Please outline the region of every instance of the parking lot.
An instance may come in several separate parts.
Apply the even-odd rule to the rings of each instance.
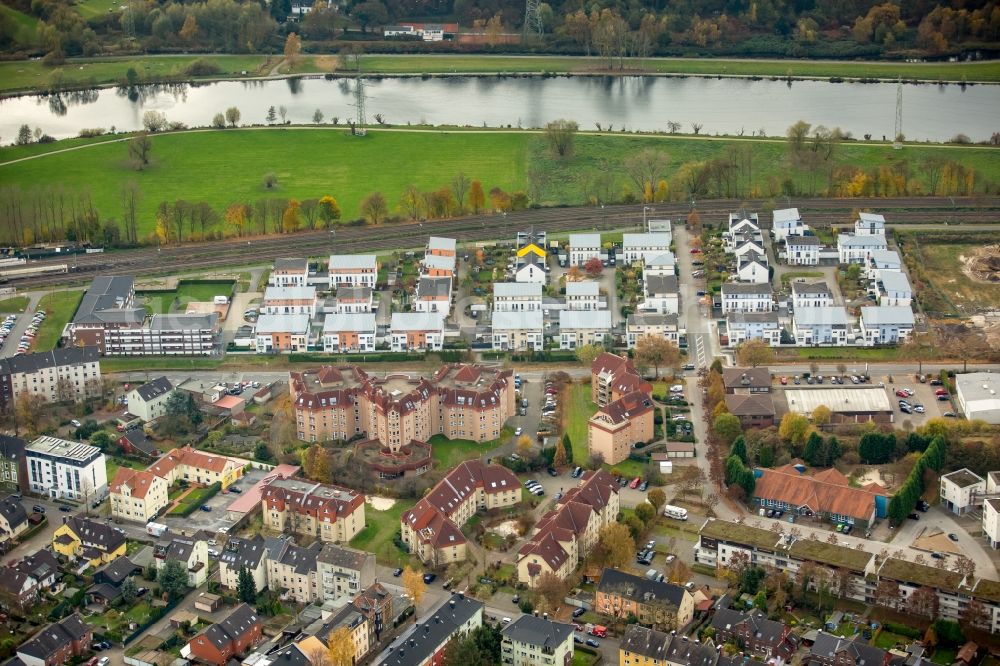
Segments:
[[[173,532],[178,533],[192,534],[197,531],[202,530],[211,533],[216,533],[224,529],[227,530],[234,525],[235,520],[227,516],[226,508],[242,495],[232,492],[220,492],[205,502],[206,506],[210,507],[210,511],[197,510],[185,517],[165,515],[160,522],[167,524]],[[266,475],[265,471],[257,469],[252,469],[234,485],[242,492],[246,492]]]
[[[927,419],[941,417],[947,412],[955,412],[951,400],[940,401],[934,392],[944,388],[928,383],[919,383],[911,374],[905,377],[895,376],[890,383],[888,375],[881,379],[885,384],[898,419],[908,419],[916,426],[922,425]],[[926,413],[921,414],[915,411],[911,415],[900,411],[899,400],[906,400],[911,406],[922,405]],[[905,389],[913,392],[912,396],[904,398],[896,394],[896,390]]]

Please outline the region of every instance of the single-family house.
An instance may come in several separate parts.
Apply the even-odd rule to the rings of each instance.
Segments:
[[[544,347],[544,321],[541,309],[528,311],[499,310],[493,312],[491,329],[492,341],[492,349],[499,351],[512,350],[522,350],[541,351]]]
[[[656,254],[647,254],[644,259],[643,274],[644,278],[649,277],[663,275],[676,275],[676,258],[673,252],[668,252]]]
[[[600,259],[601,247],[601,238],[600,234],[571,234],[569,240],[569,262],[570,266],[582,266],[592,259]]]
[[[354,287],[342,286],[337,289],[332,312],[344,314],[371,313],[375,312],[374,295],[374,290],[370,287]]]
[[[837,236],[837,244],[840,263],[844,264],[853,263],[865,265],[868,261],[873,252],[888,250],[887,241],[885,235],[858,235],[842,233]]]
[[[262,354],[288,352],[307,352],[310,328],[310,316],[306,314],[261,314],[258,319],[255,330],[255,344],[257,353]]]
[[[542,285],[546,283],[548,278],[548,273],[545,258],[532,251],[530,251],[522,256],[520,254],[516,260],[516,265],[514,271],[514,280],[518,283],[531,283]]]
[[[94,575],[94,584],[87,589],[87,595],[92,603],[97,603],[106,606],[118,600],[122,594],[121,587],[128,578],[141,573],[143,569],[127,557],[122,556],[98,570]]]
[[[333,289],[341,286],[374,288],[376,284],[378,269],[377,259],[376,255],[331,255],[328,262],[329,280],[329,287]]]
[[[307,285],[308,281],[309,269],[308,260],[304,258],[280,258],[275,260],[270,274],[268,278],[268,285],[282,287],[303,287]]]
[[[737,258],[736,274],[739,280],[743,282],[760,283],[770,282],[770,274],[768,261],[766,255],[753,252],[748,252]]]
[[[369,312],[359,313],[339,313],[329,314],[325,317],[322,335],[324,353],[362,353],[375,351],[376,337],[376,314]]]
[[[185,537],[174,537],[166,541],[161,542],[154,545],[154,565],[157,571],[161,571],[168,561],[176,561],[182,563],[187,574],[187,583],[189,587],[196,588],[206,582],[209,570],[208,547],[207,542],[200,539]]]
[[[126,540],[123,532],[106,523],[80,515],[63,518],[64,522],[54,532],[52,538],[52,548],[54,552],[71,560],[79,560],[87,563],[94,568],[107,563],[126,553]]]
[[[601,310],[589,312],[576,310],[561,310],[559,314],[560,349],[573,349],[590,344],[604,345],[607,337],[611,334],[612,324],[611,314],[609,310]]]
[[[451,285],[452,281],[450,277],[421,277],[418,283],[416,296],[413,302],[413,311],[428,313],[440,313],[445,317],[449,316],[451,304]]]
[[[175,389],[167,377],[163,376],[131,389],[126,396],[128,401],[128,411],[146,422],[150,422],[165,414],[166,404]]]
[[[244,603],[237,607],[226,619],[211,626],[199,634],[181,649],[181,656],[190,660],[194,659],[212,666],[224,666],[234,657],[245,654],[249,648],[257,644],[262,638],[263,621],[253,608]]]
[[[316,288],[312,286],[269,286],[265,289],[260,308],[260,314],[305,314],[312,318],[316,315],[317,303]]]
[[[832,306],[822,307],[803,307],[795,309],[793,317],[793,336],[797,345],[802,346],[825,345],[842,346],[848,343],[849,333],[851,328],[848,321],[846,309],[842,307]]]
[[[760,283],[725,283],[721,286],[722,308],[722,313],[727,314],[731,312],[772,312],[775,306],[770,282]]]
[[[760,339],[772,346],[778,346],[781,341],[781,333],[783,329],[779,322],[777,313],[772,312],[766,313],[750,313],[734,312],[726,315],[726,324],[728,339],[728,346],[734,347],[748,340],[755,339]]]
[[[39,585],[37,580],[25,572],[15,569],[5,570],[4,576],[0,576],[0,608],[19,613],[26,613],[39,599]]]
[[[62,577],[59,560],[49,549],[39,549],[12,564],[13,568],[32,577],[38,583],[39,587],[51,589],[58,584]],[[113,563],[125,558],[117,558]]]
[[[600,297],[599,288],[599,284],[595,281],[566,282],[566,309],[573,310],[589,311],[602,309],[604,302]]]
[[[510,666],[538,666],[543,664],[555,666],[569,666],[573,663],[574,649],[574,625],[555,622],[548,619],[525,614],[503,628],[501,632],[502,638],[501,646],[502,662]]]
[[[772,395],[765,393],[735,393],[725,395],[725,401],[728,411],[739,419],[743,430],[766,428],[775,424],[775,409]]]
[[[791,293],[793,310],[805,307],[829,307],[833,305],[833,301],[832,294],[828,285],[824,282],[817,282],[811,283],[799,280],[791,282]]]
[[[639,339],[648,335],[668,340],[679,346],[681,335],[685,332],[680,329],[678,314],[662,314],[644,313],[642,314],[630,314],[627,319],[626,326],[626,340],[629,348],[634,348]]]
[[[805,659],[810,663],[814,663],[820,666],[888,666],[894,656],[885,650],[870,645],[861,637],[856,635],[851,638],[846,638],[819,631]]]
[[[444,341],[444,315],[440,313],[420,312],[398,312],[392,314],[390,322],[390,346],[392,351],[441,351]]]
[[[772,215],[772,233],[776,242],[782,242],[789,236],[794,236],[803,235],[808,226],[804,224],[797,208],[775,209]]]
[[[455,257],[457,254],[457,241],[453,238],[429,236],[425,254],[433,256],[448,256]]]
[[[0,543],[4,543],[17,537],[28,529],[28,515],[21,501],[11,496],[0,498]]]
[[[455,255],[449,255],[427,254],[421,261],[421,273],[423,277],[442,278],[452,279],[455,274],[457,259]]]
[[[854,228],[855,235],[880,235],[884,236],[886,232],[885,221],[885,217],[880,214],[861,212],[859,215],[859,219],[855,221]]]
[[[770,370],[765,367],[733,367],[731,368],[723,368],[723,384],[727,394],[739,394],[770,393],[773,379]]]
[[[627,233],[623,234],[622,254],[624,263],[629,264],[640,262],[647,256],[656,256],[670,251],[672,232],[648,232],[646,233]]]
[[[861,308],[860,325],[862,342],[867,346],[902,343],[906,341],[913,330],[915,320],[911,308],[907,306],[870,306]]]
[[[24,666],[58,666],[89,652],[93,636],[93,629],[82,618],[79,614],[75,613],[58,622],[47,625],[33,636],[16,648],[16,659]]]
[[[801,235],[799,236],[789,236],[785,238],[785,255],[787,263],[791,265],[818,265],[820,256],[820,243],[819,238],[813,235]]]
[[[650,275],[643,273],[643,288],[644,298],[637,308],[641,311],[663,314],[679,314],[679,292],[677,276],[672,274],[662,275]]]

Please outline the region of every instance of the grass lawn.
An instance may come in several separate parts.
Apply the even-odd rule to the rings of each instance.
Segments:
[[[613,466],[606,464],[602,467],[608,471],[630,479],[644,476],[645,464],[635,460],[627,459]]]
[[[671,192],[685,192],[679,168],[688,162],[706,162],[723,156],[733,145],[733,138],[580,134],[576,137],[573,157],[560,161],[553,159],[541,134],[515,131],[464,132],[460,130],[413,132],[375,128],[363,139],[348,136],[345,128],[289,128],[249,129],[168,134],[152,137],[152,165],[140,173],[129,168],[125,142],[68,140],[46,145],[0,149],[0,181],[27,191],[43,183],[63,186],[67,190],[88,190],[101,216],[120,216],[120,184],[134,178],[143,192],[139,212],[141,237],[152,232],[159,203],[178,199],[211,205],[221,218],[228,204],[276,197],[304,199],[332,195],[340,202],[345,220],[358,218],[360,201],[374,190],[382,192],[393,209],[403,190],[412,183],[423,191],[442,187],[458,172],[481,182],[487,191],[496,186],[509,192],[526,189],[529,164],[543,176],[536,180],[538,205],[574,205],[586,202],[584,183],[605,172],[614,178],[609,191],[618,193],[631,184],[619,166],[627,155],[646,147],[660,148],[670,156],[667,174],[672,180]],[[1000,163],[992,150],[982,147],[941,147],[912,145],[905,148],[906,158],[914,165],[931,154],[954,159],[972,168],[986,180],[1000,181]],[[787,150],[784,140],[743,141],[754,153],[754,187],[765,190],[770,179],[803,178],[800,187],[806,188],[805,176],[787,168]],[[841,146],[834,159],[841,164],[875,167],[900,157],[890,146],[852,143]],[[83,144],[85,148],[12,164],[7,161]],[[268,171],[278,174],[278,187],[267,191],[260,180]],[[393,155],[395,168],[371,170],[369,165],[383,162],[385,154]],[[914,179],[919,180],[924,174],[915,170]]]
[[[597,662],[599,658],[597,655],[592,654],[576,649],[574,649],[572,661],[572,666],[591,666]]]
[[[38,42],[37,31],[38,20],[34,17],[30,16],[4,4],[0,4],[0,13],[9,20],[14,29],[13,40],[15,43],[23,45],[36,45]],[[0,83],[0,87],[4,87],[5,83]]]
[[[879,634],[873,641],[874,646],[879,648],[889,650],[898,644],[907,645],[913,640],[891,632],[883,630]],[[949,660],[948,664],[953,663]],[[944,662],[936,662],[939,663],[946,663]]]
[[[817,271],[790,271],[781,275],[781,281],[783,285],[788,285],[794,280],[801,278],[810,279],[821,279],[824,277],[824,273]]]
[[[158,291],[139,293],[144,299],[144,304],[153,314],[165,314],[170,312],[175,300],[179,301],[178,311],[182,312],[186,305],[193,301],[203,302],[212,301],[214,296],[219,295],[232,296],[232,286],[220,283],[192,283],[182,282],[175,291],[164,292]]]
[[[33,346],[33,351],[49,351],[55,347],[66,325],[74,315],[84,293],[81,289],[77,291],[57,291],[46,294],[39,302],[38,310],[46,312],[46,318],[39,328]]]
[[[848,348],[826,347],[817,347],[813,348],[798,348],[793,351],[794,356],[804,359],[813,359],[822,361],[837,360],[844,360],[849,366],[851,362],[878,361],[891,361],[899,358],[900,350],[896,348]]]
[[[435,435],[428,442],[433,447],[432,452],[435,469],[446,470],[454,467],[463,461],[477,458],[494,447],[492,443],[480,443],[469,440],[459,439],[450,440],[442,435]]]
[[[104,16],[115,11],[119,11],[124,5],[118,0],[80,0],[73,5],[78,13],[85,19],[95,18],[100,16]]]
[[[190,515],[192,506],[200,507],[206,500],[215,495],[218,491],[209,485],[204,487],[194,488],[191,492],[181,499],[175,507],[168,512],[168,515]]]
[[[17,296],[8,299],[0,300],[0,313],[23,313],[29,302],[29,298],[26,296]]]
[[[567,395],[563,400],[564,408],[563,425],[563,432],[569,435],[571,443],[573,460],[576,465],[580,465],[589,460],[589,453],[587,431],[587,420],[597,411],[597,407],[591,400],[591,388],[589,384],[581,384],[575,383],[568,386]]]
[[[138,371],[147,369],[152,370],[183,369],[216,369],[225,362],[217,359],[187,358],[139,357],[123,358],[107,357],[101,359],[101,367],[103,372],[119,372]],[[248,360],[244,358],[234,358],[233,361],[242,363]]]
[[[122,458],[112,457],[106,457],[106,472],[109,483],[113,480],[115,475],[120,467],[130,467],[134,469],[144,469],[147,467],[140,463]],[[113,434],[112,438],[117,440],[117,436]]]
[[[953,648],[943,647],[936,647],[931,660],[932,662],[938,664],[949,665],[956,662],[956,658],[957,650]]]
[[[399,529],[400,515],[416,503],[411,500],[396,500],[395,504],[389,509],[385,511],[377,511],[369,505],[365,507],[366,527],[349,543],[352,547],[374,553],[380,564],[387,566],[404,566],[410,557],[398,549],[393,542],[394,536]]]

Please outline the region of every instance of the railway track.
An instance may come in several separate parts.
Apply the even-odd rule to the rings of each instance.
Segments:
[[[456,237],[460,243],[512,238],[517,230],[534,225],[553,232],[639,228],[643,217],[643,205],[617,205],[602,207],[554,208],[511,212],[505,215],[484,215],[418,223],[407,223],[376,227],[362,226],[303,232],[291,235],[258,237],[135,249],[75,256],[72,273],[35,276],[10,282],[26,290],[79,282],[99,273],[129,274],[137,277],[267,263],[280,256],[315,256],[333,253],[379,252],[421,247],[429,234]],[[807,222],[818,229],[851,223],[851,211],[858,208],[871,208],[888,212],[890,224],[896,221],[918,225],[933,222],[966,225],[1000,222],[1000,197],[932,198],[908,197],[892,199],[812,199],[795,201]],[[697,202],[697,209],[703,222],[717,222],[730,212],[743,206],[750,210],[764,208],[763,201],[707,200]],[[648,205],[647,217],[685,219],[691,208],[690,202]],[[35,265],[66,262],[63,258],[31,262]]]

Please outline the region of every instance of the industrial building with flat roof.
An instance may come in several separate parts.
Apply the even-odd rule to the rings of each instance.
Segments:
[[[971,420],[981,420],[991,424],[1000,424],[1000,374],[985,372],[978,372],[955,375],[956,394],[959,405],[966,417]]]
[[[822,405],[831,410],[834,423],[875,421],[890,424],[893,420],[893,408],[886,389],[878,387],[834,388],[822,388],[788,388],[778,392],[779,399],[776,403],[778,413],[792,412],[808,416],[812,414],[816,408]]]

